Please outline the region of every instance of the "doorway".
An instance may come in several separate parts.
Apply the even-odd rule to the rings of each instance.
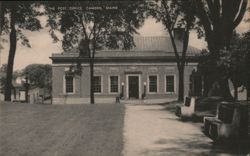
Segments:
[[[128,87],[129,95],[129,99],[134,99],[132,98],[136,99],[139,99],[139,76],[128,76]]]

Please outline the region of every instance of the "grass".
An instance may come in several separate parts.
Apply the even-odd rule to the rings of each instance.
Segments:
[[[122,135],[124,112],[124,105],[113,104],[77,105],[35,105],[16,103],[18,104],[9,104],[0,104],[0,156],[5,156],[9,155],[16,156],[32,156],[36,155],[43,156],[103,156],[120,156],[123,146],[123,140]]]

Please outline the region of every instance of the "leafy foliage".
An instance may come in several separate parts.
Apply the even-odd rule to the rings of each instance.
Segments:
[[[0,75],[1,73],[0,78],[0,86],[4,86],[4,85],[6,81],[6,74],[7,68],[7,64],[3,64],[0,69]]]
[[[44,87],[49,88],[51,88],[52,69],[51,65],[45,64],[32,64],[27,66],[26,66],[22,73],[23,76],[27,76],[30,81],[31,84],[38,86],[42,88]]]
[[[220,50],[220,55],[216,62],[216,67],[226,79],[230,79],[233,83],[234,85],[238,87],[242,86],[242,85],[246,87],[247,86],[247,82],[250,76],[249,68],[250,66],[249,62],[250,62],[249,44],[250,38],[250,32],[244,33],[241,37],[239,33],[234,32],[232,38],[230,50],[225,50],[227,49]],[[208,74],[214,71],[215,70],[211,68],[211,64],[215,62],[214,61],[209,54],[209,52],[205,50],[203,50],[203,51],[200,58],[199,67],[200,71],[204,74]]]
[[[234,84],[235,86],[239,87],[242,85],[246,87],[250,77],[250,73],[249,71],[250,63],[249,65],[250,59],[250,54],[249,50],[250,48],[249,44],[250,38],[250,32],[247,32],[240,36],[237,34],[234,35],[231,45],[232,45],[232,47],[229,53],[229,69],[228,71],[230,78]]]
[[[51,35],[55,42],[60,41],[56,34],[59,30],[63,35],[62,44],[65,51],[69,50],[73,48],[78,47],[80,39],[83,39],[96,49],[101,49],[106,47],[111,48],[118,48],[118,41],[122,41],[124,46],[123,47],[124,49],[128,49],[134,46],[133,38],[133,34],[137,33],[137,29],[142,25],[144,21],[143,6],[139,7],[139,2],[130,3],[126,6],[122,3],[117,4],[120,9],[112,10],[108,10],[104,8],[97,10],[72,10],[68,7],[63,10],[56,9],[60,6],[85,6],[83,5],[87,3],[75,2],[64,2],[64,4],[52,3],[46,4],[46,13],[48,16],[47,27],[51,28],[49,31]],[[101,3],[100,6],[104,5],[106,3]]]
[[[121,45],[124,50],[130,49],[134,46],[133,35],[137,33],[137,29],[143,24],[144,20],[144,7],[140,1],[137,1],[129,3],[125,3],[119,2],[114,5],[116,9],[113,10],[107,9],[107,1],[103,3],[99,1],[93,1],[90,3],[97,3],[93,5],[95,9],[86,9],[86,3],[82,2],[62,2],[62,4],[52,3],[45,4],[46,12],[48,16],[47,25],[50,29],[49,31],[51,36],[55,42],[60,41],[56,34],[57,31],[63,34],[62,44],[64,51],[69,51],[74,48],[77,48],[79,51],[79,57],[85,57],[88,55],[89,59],[90,69],[90,100],[91,104],[94,104],[94,92],[93,88],[94,76],[94,63],[96,50],[107,48],[117,48]],[[82,9],[70,9],[71,6],[77,6]],[[78,67],[81,67],[81,62],[76,62]],[[113,2],[109,4],[115,3]]]
[[[235,74],[230,72],[229,67],[232,67],[232,61],[230,61],[231,56],[231,40],[233,36],[233,32],[242,20],[247,8],[248,0],[212,0],[195,0],[196,8],[197,12],[196,14],[199,19],[199,24],[203,27],[204,31],[205,39],[208,45],[209,55],[205,61],[200,64],[204,70],[205,75],[203,75],[206,79],[204,82],[205,89],[204,90],[204,95],[207,96],[208,94],[213,92],[212,89],[217,83],[219,89],[216,94],[218,93],[220,94],[216,96],[221,96],[228,99],[232,99],[232,97],[229,88],[228,79],[230,74],[228,73]]]
[[[179,74],[179,87],[178,100],[183,102],[184,98],[184,70],[186,63],[186,54],[188,46],[189,40],[189,34],[190,30],[195,28],[196,22],[195,13],[195,9],[194,1],[192,0],[180,1],[168,1],[164,0],[158,1],[159,0],[155,0],[153,1],[149,1],[147,2],[148,10],[148,15],[153,16],[157,21],[158,22],[162,22],[170,37],[175,56]],[[178,49],[177,48],[177,43],[182,41],[181,46],[182,44],[182,50]],[[179,38],[177,33],[177,31],[179,31]]]
[[[41,25],[39,19],[38,21],[37,16],[41,15],[41,14],[38,9],[39,4],[36,2],[26,1],[28,2],[14,1],[1,1],[0,4],[0,35],[9,35],[9,40],[10,44],[8,62],[6,75],[5,92],[5,100],[10,102],[11,98],[11,89],[12,85],[13,69],[14,60],[16,51],[17,43],[19,41],[21,41],[21,44],[25,46],[30,47],[29,41],[27,37],[23,34],[22,30],[36,31],[41,29]]]
[[[1,72],[0,79],[0,86],[3,86],[4,87],[6,82],[6,78],[7,68],[7,64],[3,64],[0,69],[0,74]],[[18,71],[14,71],[13,74],[13,78],[11,79],[15,80],[20,76],[22,75],[22,71],[16,70]]]
[[[211,53],[219,53],[219,50],[224,49],[224,47],[229,48],[231,37],[232,39],[233,32],[235,28],[239,25],[242,20],[247,8],[247,6],[248,0],[229,0],[225,1],[215,0],[214,1],[210,0],[202,1],[204,0],[196,0],[196,6],[197,14],[196,14],[199,19],[199,22],[203,28],[204,28],[206,41],[208,42],[208,47]]]
[[[29,41],[27,37],[23,34],[22,30],[37,31],[41,29],[42,27],[39,20],[36,18],[42,14],[39,10],[38,7],[39,7],[39,3],[31,2],[21,2],[15,1],[17,2],[9,1],[2,1],[1,4],[1,14],[0,12],[1,17],[1,21],[0,23],[1,27],[0,31],[0,35],[8,35],[10,32],[10,17],[11,9],[15,9],[15,19],[15,24],[17,31],[17,39],[21,41],[22,45],[29,47],[30,47]]]

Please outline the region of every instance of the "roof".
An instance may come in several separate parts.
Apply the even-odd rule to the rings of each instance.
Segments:
[[[174,51],[172,45],[170,38],[167,36],[149,36],[145,37],[139,36],[135,36],[134,39],[135,45],[136,46],[129,50],[117,49],[105,49],[96,51],[96,53],[95,57],[98,58],[131,58],[160,57],[175,57]],[[56,58],[60,58],[77,57],[79,54],[79,50],[76,48],[70,51],[64,52],[60,54],[52,54],[52,60]],[[191,46],[188,46],[187,53],[187,57],[193,57],[200,53],[200,50]],[[176,46],[179,53],[182,53],[182,42],[178,40],[176,40]]]
[[[170,38],[167,36],[149,36],[145,37],[138,36],[134,37],[134,40],[136,47],[133,48],[132,51],[161,51],[170,52],[174,52],[172,44]],[[195,48],[191,46],[189,46],[187,51],[191,53],[199,53],[199,49]],[[177,47],[177,50],[181,52],[182,50],[182,43],[180,40],[176,40],[175,42]]]

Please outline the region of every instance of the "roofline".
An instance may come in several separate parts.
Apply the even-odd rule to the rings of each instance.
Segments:
[[[100,62],[105,63],[112,63],[137,62],[157,63],[160,62],[176,62],[176,57],[174,56],[153,56],[141,57],[137,56],[139,57],[95,57],[94,61],[98,63]],[[88,58],[70,57],[50,57],[48,58],[52,59],[52,63],[68,63],[77,62],[86,63],[90,61],[90,59]],[[198,62],[198,57],[196,56],[186,56],[187,63],[188,62]]]

